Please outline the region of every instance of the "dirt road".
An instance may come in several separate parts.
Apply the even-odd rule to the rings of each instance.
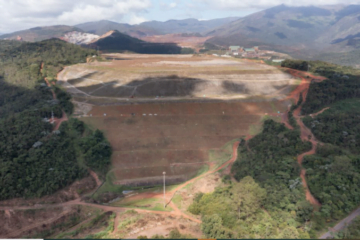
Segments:
[[[315,79],[324,80],[324,78],[311,75],[311,74],[295,70],[289,69],[287,70],[295,77],[301,77],[301,84],[289,95],[298,103],[301,93],[302,95],[303,101],[301,105],[293,111],[293,115],[297,123],[300,128],[300,136],[303,141],[311,141],[312,147],[310,151],[301,154],[297,156],[297,160],[300,167],[301,167],[301,171],[300,176],[302,180],[303,187],[305,188],[306,198],[317,210],[321,206],[320,202],[312,195],[309,189],[307,184],[305,175],[307,170],[302,168],[302,162],[304,157],[308,155],[312,155],[316,153],[316,148],[318,143],[315,138],[311,131],[305,126],[300,117],[301,109],[306,100],[307,95],[311,81],[310,79]],[[283,114],[282,121],[289,130],[294,128],[289,124],[287,116],[287,112]],[[305,79],[304,75],[310,77]]]
[[[203,177],[216,172],[227,166],[229,164],[233,163],[237,158],[237,149],[239,142],[235,142],[233,145],[233,154],[231,158],[220,166],[205,173],[180,185],[166,194],[166,198],[169,199],[168,205],[174,209],[170,212],[138,209],[119,207],[108,206],[83,202],[82,202],[80,198],[67,202],[58,204],[46,205],[41,205],[26,207],[28,206],[8,207],[0,207],[0,210],[8,211],[9,210],[19,210],[38,209],[58,207],[64,207],[76,205],[80,205],[85,206],[92,207],[100,209],[104,211],[111,211],[116,212],[116,214],[132,209],[140,213],[151,213],[161,215],[169,216],[182,217],[190,220],[197,223],[201,223],[200,220],[188,215],[184,213],[171,201],[173,196],[177,191]],[[40,225],[39,224],[28,226],[22,229],[17,230],[17,231],[11,234],[18,236],[22,232],[29,230]],[[164,196],[161,194],[151,194],[151,196],[145,196],[146,194],[143,197],[147,198],[152,197],[158,198],[162,198]],[[49,223],[55,219],[50,219],[45,222]],[[142,197],[141,193],[140,195],[136,195],[136,198]],[[114,224],[119,224],[116,220]],[[99,184],[99,181],[96,183]]]
[[[334,227],[329,231],[321,236],[319,239],[324,239],[331,238],[331,233],[336,232],[341,230],[351,223],[354,219],[360,215],[360,207],[354,211],[348,216],[342,220]]]

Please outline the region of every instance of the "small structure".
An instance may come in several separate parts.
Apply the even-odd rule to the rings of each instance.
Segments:
[[[279,63],[280,63],[286,60],[284,59],[273,59],[272,62]]]
[[[240,46],[231,46],[230,45],[229,50],[231,53],[238,52],[239,52],[240,48]]]
[[[248,53],[249,52],[255,52],[255,49],[253,48],[245,48],[244,51]]]
[[[239,55],[239,53],[243,52],[243,47],[237,46],[230,46],[229,48],[230,54],[237,55]]]

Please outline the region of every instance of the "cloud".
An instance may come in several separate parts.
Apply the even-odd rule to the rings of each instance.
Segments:
[[[255,9],[262,9],[279,5],[284,4],[291,6],[295,6],[324,5],[347,4],[358,4],[357,1],[351,0],[317,0],[315,3],[314,0],[258,0],[260,1],[245,0],[239,1],[241,0],[191,0],[191,2],[203,8],[205,7],[214,9],[223,10],[232,10]]]
[[[129,21],[129,24],[139,24],[143,22],[148,21],[147,19],[136,15],[137,14],[132,14]]]
[[[60,0],[0,0],[0,32],[11,32],[36,26],[55,25],[57,24],[72,25],[88,21],[95,21],[104,19],[108,19],[116,21],[121,21],[124,17],[128,15],[132,17],[133,21],[140,21],[140,17],[136,18],[137,14],[144,13],[147,9],[151,7],[151,0]]]
[[[256,1],[250,0],[0,0],[0,32],[4,33],[40,26],[58,25],[62,24],[67,25],[73,25],[89,21],[96,21],[105,19],[120,22],[127,22],[133,24],[142,22],[147,19],[152,20],[164,20],[185,18],[190,17],[211,19],[214,18],[230,16],[243,16],[247,14],[278,5],[283,4],[291,6],[303,6],[315,4],[320,5],[343,4],[357,4],[356,0],[318,0],[315,2],[312,0],[260,0]]]
[[[161,1],[160,3],[160,5],[159,3],[161,9],[164,10],[170,10],[176,8],[182,8],[179,6],[179,2],[178,0],[176,1],[171,2],[165,1],[167,2]]]

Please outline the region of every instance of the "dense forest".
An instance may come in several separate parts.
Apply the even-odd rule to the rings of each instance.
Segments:
[[[87,166],[99,172],[104,172],[110,163],[111,147],[100,131],[91,131],[80,121],[74,118],[62,123],[59,129],[54,132],[54,127],[49,120],[52,116],[62,117],[64,111],[68,114],[72,113],[73,108],[70,95],[56,86],[48,87],[44,81],[44,77],[55,77],[57,71],[67,64],[72,64],[85,61],[87,56],[93,54],[92,50],[85,49],[56,39],[35,43],[26,43],[20,44],[13,41],[0,41],[0,133],[0,200],[18,197],[38,197],[52,193],[59,189],[68,185],[87,174]],[[55,92],[57,99],[53,99],[51,89]]]
[[[284,206],[286,210],[279,209],[272,211],[262,208],[268,198],[266,189],[261,187],[252,177],[248,176],[239,181],[223,188],[218,188],[212,193],[205,194],[199,193],[194,197],[194,202],[190,205],[188,210],[193,214],[202,216],[202,223],[201,227],[204,234],[207,238],[219,239],[238,238],[252,239],[291,238],[297,238],[306,239],[310,238],[308,231],[311,228],[305,223],[302,224],[296,221],[296,214],[303,211],[305,215],[310,215],[312,208],[307,206],[306,200],[298,194],[301,202],[297,205],[289,203],[288,206]],[[296,187],[298,192],[301,193],[301,188]],[[302,209],[309,207],[306,213]],[[296,202],[292,198],[290,201]]]
[[[360,217],[357,217],[352,223],[345,227],[345,229],[333,234],[333,238],[336,239],[360,239]]]
[[[286,67],[306,71],[308,70],[316,74],[327,77],[328,80],[320,82],[312,82],[307,95],[307,99],[302,108],[302,114],[308,114],[316,112],[329,105],[338,101],[346,99],[360,97],[360,71],[350,67],[340,66],[318,61],[287,60],[282,63],[282,67]]]
[[[341,101],[329,106],[330,108],[314,118],[307,117],[303,120],[305,124],[313,133],[318,140],[325,144],[318,147],[316,155],[308,156],[304,159],[304,166],[307,170],[307,176],[309,188],[313,193],[323,204],[322,211],[328,218],[339,219],[344,216],[344,213],[349,213],[360,204],[360,123],[359,119],[360,115],[360,99],[354,98]]]
[[[232,168],[232,173],[237,182],[226,181],[227,187],[218,188],[211,194],[197,194],[188,210],[194,214],[202,216],[202,230],[207,238],[317,238],[319,231],[323,231],[332,223],[338,221],[359,206],[360,202],[360,85],[359,70],[321,62],[313,62],[288,60],[283,62],[283,66],[305,71],[309,70],[317,74],[327,76],[327,80],[311,83],[306,99],[300,98],[298,102],[291,107],[288,114],[289,122],[295,129],[290,131],[282,124],[269,120],[265,120],[262,132],[248,141],[242,140],[238,148],[238,158]],[[323,205],[318,209],[313,207],[305,198],[305,194],[300,176],[300,168],[296,156],[307,151],[311,148],[310,142],[301,141],[299,128],[293,115],[294,110],[302,106],[303,122],[313,133],[320,143],[314,155],[305,156],[302,165],[306,170],[306,180],[309,188],[314,197]],[[334,238],[358,238],[360,221],[358,218],[343,230],[334,234]],[[326,107],[330,108],[315,117],[307,116]],[[223,179],[231,179],[226,175]]]
[[[306,126],[311,129],[316,138],[322,142],[332,144],[351,151],[351,152],[356,154],[360,154],[360,123],[359,119],[360,115],[360,98],[354,98],[341,101],[331,105],[329,105],[329,109],[314,118],[310,117],[306,117],[302,120]]]
[[[247,142],[242,140],[238,149],[239,157],[232,167],[232,174],[238,182],[232,183],[227,187],[218,189],[210,194],[198,194],[194,199],[193,204],[189,207],[189,211],[202,216],[202,230],[206,237],[213,238],[309,238],[310,227],[306,224],[311,218],[313,207],[306,200],[300,177],[300,169],[295,156],[310,149],[312,144],[300,140],[300,130],[289,130],[283,124],[277,123],[272,120],[265,120],[262,132]]]
[[[77,63],[86,62],[86,57],[96,54],[96,50],[86,49],[79,46],[67,43],[64,41],[57,39],[52,39],[34,43],[22,43],[21,45],[16,41],[0,40],[0,75],[4,76],[5,80],[18,86],[33,87],[37,85],[39,80],[42,80],[45,76],[50,81],[56,78],[56,74],[61,70],[63,66]],[[39,69],[40,69],[42,63],[44,64],[43,69],[40,73]]]

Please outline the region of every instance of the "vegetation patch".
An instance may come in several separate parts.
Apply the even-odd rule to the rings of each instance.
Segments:
[[[149,210],[160,211],[172,211],[172,208],[169,206],[168,205],[165,209],[164,206],[164,200],[159,198],[144,198],[146,199],[130,200],[125,199],[111,204],[113,206],[119,207],[136,208]]]
[[[87,175],[87,166],[97,171],[103,171],[108,167],[111,152],[111,148],[101,132],[89,130],[81,121],[74,119],[62,123],[58,130],[49,122],[54,118],[64,118],[63,110],[71,115],[73,108],[70,95],[57,87],[50,87],[44,82],[44,78],[56,76],[57,71],[66,65],[85,61],[86,56],[92,54],[93,50],[87,50],[60,40],[54,39],[36,43],[24,43],[20,45],[11,41],[0,41],[0,74],[0,138],[2,142],[0,148],[0,166],[2,170],[0,174],[0,201],[16,197],[39,197],[53,193],[58,190]],[[52,91],[56,94],[56,99],[53,98]]]
[[[329,79],[319,82],[311,82],[306,101],[302,108],[302,114],[308,114],[316,112],[329,105],[341,100],[360,97],[360,79],[359,77],[360,71],[349,67],[345,67],[323,62],[317,61],[286,60],[282,64],[283,67],[287,67],[305,71],[309,69],[315,73],[326,77]]]
[[[98,214],[89,222],[81,225],[81,226],[74,230],[70,232],[62,233],[56,236],[55,238],[58,239],[75,238],[81,234],[83,234],[90,231],[95,231],[93,230],[106,227],[109,225],[109,221],[112,214],[112,212],[108,212],[104,213]]]

